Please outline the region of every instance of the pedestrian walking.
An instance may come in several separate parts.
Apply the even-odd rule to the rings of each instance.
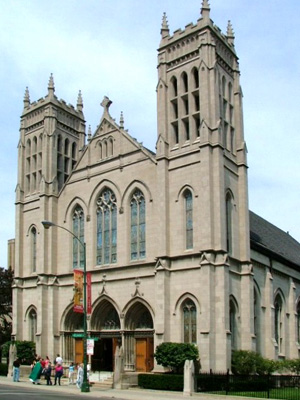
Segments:
[[[20,379],[20,366],[21,364],[19,359],[17,358],[13,363],[13,381],[16,382],[20,382],[19,377]]]
[[[61,385],[61,378],[63,374],[63,366],[60,364],[56,364],[55,369],[55,378],[54,385],[56,385],[58,381],[58,386],[59,385]]]

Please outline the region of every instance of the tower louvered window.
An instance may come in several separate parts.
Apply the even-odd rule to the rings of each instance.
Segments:
[[[184,194],[185,202],[185,218],[186,238],[186,249],[190,249],[193,248],[193,199],[192,194],[190,190],[186,190]]]

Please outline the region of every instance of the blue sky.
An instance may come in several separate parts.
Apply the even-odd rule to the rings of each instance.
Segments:
[[[162,15],[166,11],[171,33],[191,22],[195,23],[200,16],[201,0],[105,0],[16,0],[12,1],[0,0],[0,13],[2,32],[0,36],[0,98],[1,114],[0,123],[1,141],[0,172],[1,176],[0,195],[2,218],[0,229],[0,266],[7,266],[7,240],[15,237],[15,213],[14,206],[17,177],[17,146],[19,138],[19,124],[25,89],[28,85],[31,102],[46,95],[50,72],[54,75],[56,95],[69,103],[76,105],[78,90],[82,91],[85,119],[94,132],[102,114],[100,104],[105,94],[113,101],[110,111],[117,122],[123,110],[126,130],[147,147],[154,150],[156,139],[156,117],[157,49],[159,44]],[[299,208],[300,180],[300,135],[298,125],[300,82],[300,39],[299,28],[300,0],[264,0],[210,0],[211,18],[225,34],[228,20],[232,23],[235,34],[235,47],[240,60],[241,82],[244,98],[244,128],[248,151],[249,195],[250,209],[300,241],[300,217]]]

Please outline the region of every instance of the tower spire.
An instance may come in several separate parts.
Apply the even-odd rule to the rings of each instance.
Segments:
[[[202,0],[202,3],[201,14],[203,18],[204,19],[208,21],[210,18],[210,7],[208,1],[209,0]]]
[[[164,11],[162,20],[161,33],[162,39],[163,39],[169,36],[169,28],[166,14]]]
[[[48,84],[48,95],[52,97],[54,96],[55,89],[53,75],[51,72]]]
[[[24,103],[24,108],[28,107],[30,104],[30,100],[29,91],[28,87],[26,87],[23,101]]]
[[[234,33],[230,19],[228,22],[227,29],[227,33],[228,43],[232,45],[234,45],[234,40],[235,38]]]
[[[83,101],[82,97],[81,90],[79,90],[77,101],[77,110],[80,112],[82,112],[83,108]]]

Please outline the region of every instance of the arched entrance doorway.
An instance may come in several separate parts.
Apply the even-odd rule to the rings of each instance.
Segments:
[[[82,337],[83,331],[83,314],[74,312],[72,306],[66,314],[65,319],[63,336],[64,334],[64,344],[63,355],[65,362],[83,363],[83,341]]]
[[[106,299],[100,302],[95,308],[91,320],[91,336],[97,339],[94,344],[94,353],[91,360],[92,365],[91,366],[93,371],[114,371],[114,356],[116,347],[121,345],[120,320],[117,310],[111,302]]]
[[[140,372],[148,372],[152,370],[154,365],[153,361],[154,357],[153,332],[153,320],[149,311],[145,305],[140,302],[136,302],[127,310],[125,321],[124,341],[125,347],[125,369]]]

